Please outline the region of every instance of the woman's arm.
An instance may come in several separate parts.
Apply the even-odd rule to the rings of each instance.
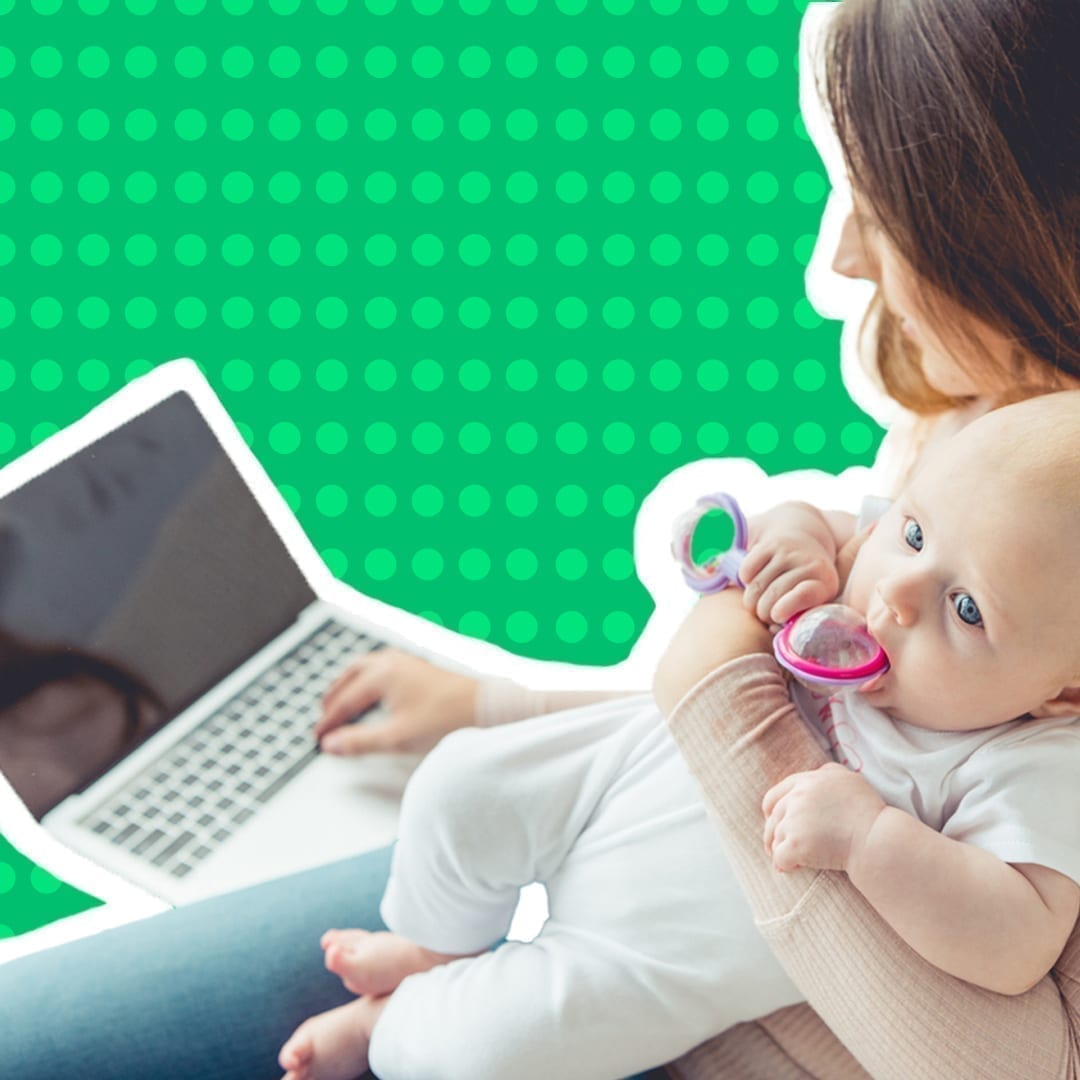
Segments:
[[[653,683],[653,694],[658,706],[665,716],[669,716],[683,695],[709,673],[730,660],[756,653],[771,653],[771,634],[755,615],[745,609],[740,589],[730,588],[719,592],[702,595],[679,628],[658,664]]]
[[[828,760],[790,703],[782,674],[772,658],[758,653],[733,659],[710,672],[677,698],[668,725],[703,792],[763,935],[818,1014],[874,1078],[997,1078],[1076,1077],[1080,1073],[1073,1019],[1080,1007],[1080,939],[1075,931],[1054,972],[1023,996],[1003,997],[941,973],[902,942],[844,875],[829,871],[776,872],[762,842],[762,799],[770,787],[793,772],[817,768]],[[732,619],[754,617],[735,603],[728,611]],[[732,639],[751,630],[730,630]]]

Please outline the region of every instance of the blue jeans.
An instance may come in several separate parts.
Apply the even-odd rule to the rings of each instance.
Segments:
[[[53,1080],[66,1076],[98,1080],[281,1080],[276,1054],[286,1038],[303,1019],[351,999],[338,978],[324,969],[319,939],[329,927],[385,928],[378,911],[389,873],[391,847],[184,907],[0,966],[0,1076],[28,1080]],[[655,1071],[634,1080],[654,1080],[667,1074]]]

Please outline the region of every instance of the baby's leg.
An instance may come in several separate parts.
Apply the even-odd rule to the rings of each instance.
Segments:
[[[472,954],[488,949],[506,935],[523,885],[549,879],[558,869],[623,764],[628,750],[625,719],[642,705],[622,702],[524,721],[498,729],[458,731],[445,738],[420,765],[405,791],[391,873],[380,911],[387,926],[428,949],[449,954]]]
[[[551,918],[533,943],[507,942],[472,959],[454,961],[406,979],[393,994],[373,1031],[369,1061],[381,1080],[436,1076],[441,1080],[549,1080],[597,1080],[622,1076],[668,1061],[726,1027],[801,999],[768,951],[713,832],[696,786],[656,709],[611,712],[617,726],[608,734],[566,730],[562,756],[500,754],[507,790],[469,769],[460,828],[465,852],[447,843],[417,881],[435,883],[386,894],[383,918],[392,929],[414,936],[427,948],[451,950],[437,940],[439,903],[447,911],[506,882],[524,882],[531,867],[548,888]],[[542,747],[546,735],[533,721],[529,739]],[[410,925],[434,927],[429,940],[410,933]],[[398,852],[411,877],[413,865],[403,839]]]
[[[326,931],[321,940],[326,968],[341,977],[347,990],[359,996],[367,994],[381,996],[392,992],[407,976],[459,958],[459,954],[446,954],[426,949],[400,935],[389,932],[371,932],[363,930],[333,930]]]
[[[330,930],[322,938],[327,968],[341,976],[347,989],[359,995],[358,1000],[315,1016],[304,1022],[283,1046],[278,1061],[287,1072],[286,1080],[346,1080],[366,1071],[368,1046],[373,1025],[385,1004],[385,998],[407,977],[460,958],[427,950],[396,934],[358,930]]]
[[[571,928],[548,924],[533,943],[509,942],[473,958],[455,961],[407,979],[386,1001],[386,1006],[374,1027],[369,1048],[369,1066],[381,1080],[414,1080],[421,1076],[445,1080],[614,1080],[666,1062],[704,1038],[679,1016],[680,999],[666,1001],[652,981],[642,975],[643,957],[614,943],[604,948]]]
[[[366,996],[310,1018],[303,1023],[286,1042],[279,1055],[279,1065],[287,1071],[283,1080],[353,1080],[367,1071],[369,1042],[375,1022],[385,1006],[387,999]]]
[[[322,937],[326,968],[341,977],[347,990],[358,995],[370,994],[379,996],[391,993],[408,976],[473,954],[449,954],[423,948],[403,936],[390,932],[371,932],[363,930],[329,930]]]

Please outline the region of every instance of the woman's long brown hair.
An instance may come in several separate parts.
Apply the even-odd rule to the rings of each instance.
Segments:
[[[971,325],[957,317],[956,306],[1016,343],[1013,368],[991,372],[1009,384],[1054,387],[1061,374],[1080,379],[1080,0],[846,0],[830,24],[826,40],[825,91],[854,188],[869,205],[884,232],[920,282],[922,307],[958,362],[983,370],[994,363]],[[921,377],[916,354],[897,331],[894,318],[878,304],[867,329],[875,335],[878,375],[900,403],[923,414],[951,405]],[[1034,371],[1026,356],[1041,361]]]

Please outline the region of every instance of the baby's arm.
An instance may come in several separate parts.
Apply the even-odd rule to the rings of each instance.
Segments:
[[[750,520],[748,552],[740,570],[740,578],[745,586],[744,603],[765,623],[781,624],[800,611],[835,599],[840,589],[837,561],[839,552],[854,535],[855,520],[852,515],[835,511],[823,511],[807,503],[788,502]]]
[[[795,774],[769,790],[762,805],[767,819],[764,839],[778,869],[789,870],[802,866],[843,871],[877,911],[915,951],[947,973],[1001,994],[1021,994],[1033,986],[1052,968],[1076,922],[1080,904],[1080,886],[1063,874],[1034,864],[1008,864],[982,849],[944,836],[903,811],[887,806],[863,777],[832,762],[812,772]]]

